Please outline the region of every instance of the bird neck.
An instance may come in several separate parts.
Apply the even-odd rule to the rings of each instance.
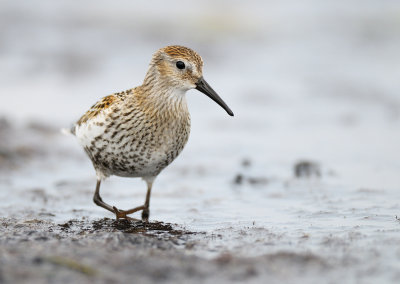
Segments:
[[[143,107],[161,115],[180,115],[184,113],[188,113],[185,93],[187,91],[174,88],[161,81],[150,81],[147,85],[145,80],[144,84],[137,88],[136,93],[140,100]]]
[[[188,112],[185,94],[187,90],[184,89],[175,81],[169,76],[160,71],[160,62],[162,62],[162,58],[155,56],[152,60],[142,85],[138,89],[140,95],[144,105],[148,107],[153,107],[156,112],[163,114],[167,113],[172,114],[183,114]]]

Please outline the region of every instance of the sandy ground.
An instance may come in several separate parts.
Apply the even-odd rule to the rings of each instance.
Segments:
[[[400,95],[400,65],[397,57],[400,46],[400,6],[397,1],[347,1],[345,5],[337,1],[255,1],[237,2],[225,1],[171,2],[166,8],[161,0],[138,5],[130,1],[121,1],[121,5],[112,5],[107,1],[85,1],[78,6],[62,1],[43,0],[39,2],[0,1],[0,91],[2,100],[0,110],[0,283],[57,283],[61,282],[138,283],[226,283],[230,282],[275,283],[397,283],[400,278]],[[192,47],[203,56],[205,78],[236,113],[233,119],[206,97],[194,90],[187,93],[192,119],[191,137],[182,154],[156,179],[152,193],[150,223],[115,221],[110,213],[94,205],[92,200],[95,184],[95,175],[90,162],[72,136],[62,136],[59,129],[70,125],[100,97],[138,85],[143,78],[152,52],[172,42]],[[125,209],[140,205],[145,196],[145,184],[141,180],[112,177],[102,184],[102,197],[109,203]]]
[[[222,254],[218,258],[208,259],[195,256],[189,253],[197,243],[189,238],[192,233],[173,229],[169,226],[152,223],[145,225],[107,219],[103,219],[91,222],[87,221],[70,221],[64,224],[56,224],[37,219],[27,220],[21,223],[14,219],[2,220],[1,248],[2,280],[7,283],[36,283],[47,282],[68,283],[75,282],[126,283],[130,282],[143,283],[165,282],[170,283],[196,283],[258,281],[271,278],[273,283],[278,283],[289,278],[306,278],[309,273],[324,273],[329,269],[324,260],[310,253],[298,254],[284,252],[249,258],[238,258],[228,253]],[[282,265],[291,267],[283,269]]]
[[[162,192],[154,190],[151,223],[116,221],[110,214],[92,204],[94,173],[88,177],[81,168],[86,158],[81,151],[74,154],[73,145],[54,128],[36,123],[22,127],[14,127],[3,118],[0,135],[6,143],[1,145],[1,199],[5,201],[1,207],[0,278],[3,283],[27,282],[32,283],[74,282],[125,283],[133,280],[142,283],[166,282],[173,283],[249,282],[294,283],[301,281],[308,283],[353,283],[396,282],[399,276],[400,252],[397,246],[399,239],[400,223],[395,215],[398,211],[398,193],[382,189],[359,188],[350,191],[343,186],[333,185],[329,174],[318,164],[304,161],[296,163],[291,170],[291,178],[282,181],[273,177],[256,175],[251,160],[242,160],[238,166],[239,171],[217,192],[207,189],[190,191],[190,187],[170,185]],[[117,179],[105,184],[103,197],[116,204],[127,206],[144,198],[144,184],[138,183],[138,190],[128,190],[134,180]],[[208,174],[193,168],[185,173],[178,169],[169,174],[174,181],[175,175],[184,180],[199,179],[198,184],[204,182]],[[171,181],[167,179],[157,184],[166,185]],[[21,132],[30,140],[20,139]],[[73,178],[66,178],[66,172],[72,174]]]

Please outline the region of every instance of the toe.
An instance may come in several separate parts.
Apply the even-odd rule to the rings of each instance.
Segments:
[[[118,220],[121,218],[126,218],[126,214],[121,210],[117,209],[114,205],[113,208],[113,209],[115,213],[117,221]]]

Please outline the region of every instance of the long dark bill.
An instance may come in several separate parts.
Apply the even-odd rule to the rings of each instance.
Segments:
[[[197,87],[195,88],[206,95],[218,104],[224,109],[225,109],[227,113],[231,116],[234,116],[233,112],[231,110],[226,104],[212,88],[204,79],[202,76],[196,84]]]

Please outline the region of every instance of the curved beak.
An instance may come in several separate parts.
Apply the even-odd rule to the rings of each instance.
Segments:
[[[233,112],[231,110],[226,104],[212,88],[204,79],[202,76],[196,84],[196,89],[208,96],[210,98],[222,107],[230,116],[234,116]]]

